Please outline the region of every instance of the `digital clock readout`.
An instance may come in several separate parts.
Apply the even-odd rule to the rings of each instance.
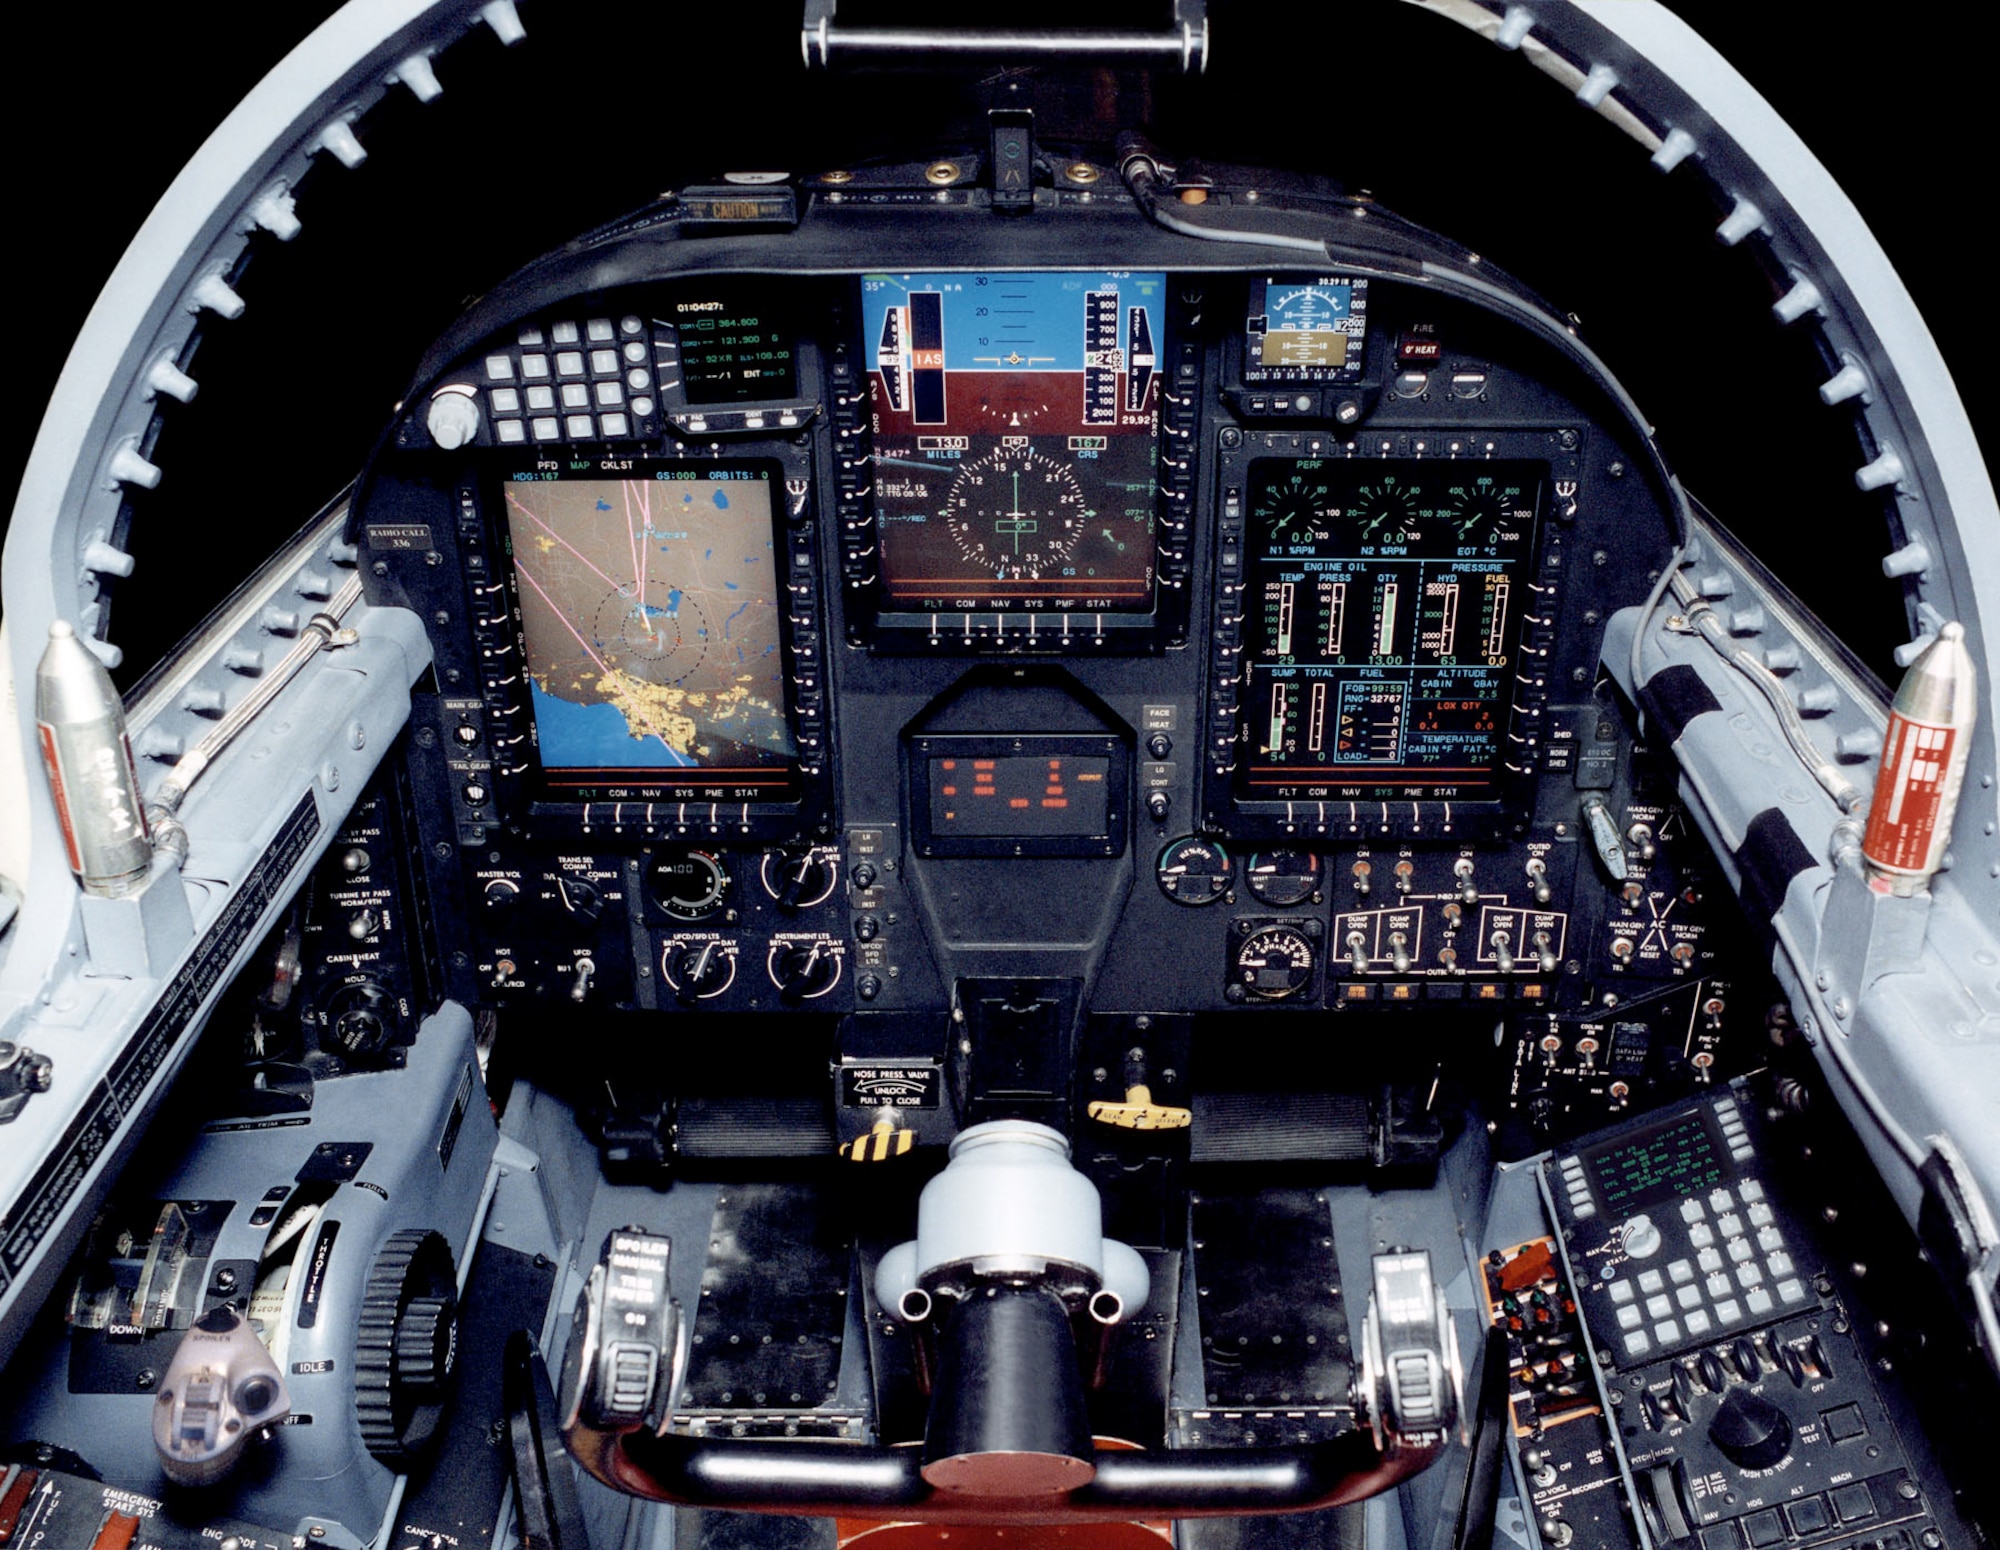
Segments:
[[[1633,1139],[1584,1155],[1607,1215],[1625,1217],[1638,1207],[1706,1192],[1724,1179],[1726,1170],[1703,1114],[1697,1112],[1648,1130]]]

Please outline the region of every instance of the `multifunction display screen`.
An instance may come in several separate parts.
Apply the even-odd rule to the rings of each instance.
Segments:
[[[1157,273],[994,273],[871,275],[862,280],[861,310],[872,397],[872,495],[880,544],[880,579],[886,608],[902,613],[1148,613],[1154,604],[1158,424],[1165,276]]]
[[[1546,466],[1530,461],[1374,460],[1280,457],[1251,461],[1245,489],[1243,755],[1237,773],[1239,796],[1283,800],[1489,800],[1497,797],[1523,617],[1530,609],[1529,575]]]
[[[566,800],[787,800],[797,795],[796,744],[787,718],[780,620],[782,551],[774,547],[775,464],[661,462],[621,459],[539,464],[506,472],[500,484],[526,682],[547,794]]]
[[[1706,1192],[1724,1179],[1727,1169],[1702,1111],[1641,1131],[1636,1137],[1582,1154],[1607,1215],[1617,1218],[1629,1216],[1635,1208]]]

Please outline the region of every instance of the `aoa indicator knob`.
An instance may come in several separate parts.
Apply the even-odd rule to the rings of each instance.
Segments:
[[[644,874],[644,885],[647,897],[656,909],[672,919],[690,921],[706,919],[722,910],[731,882],[719,858],[703,850],[677,848],[660,851],[653,857]]]

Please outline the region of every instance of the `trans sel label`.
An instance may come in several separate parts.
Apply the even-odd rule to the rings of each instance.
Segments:
[[[841,1068],[841,1102],[845,1108],[938,1108],[940,1101],[940,1067],[926,1064],[891,1066],[866,1066],[846,1065]]]

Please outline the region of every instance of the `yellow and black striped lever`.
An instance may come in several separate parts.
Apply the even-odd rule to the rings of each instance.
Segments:
[[[841,1145],[840,1152],[845,1159],[857,1162],[880,1162],[906,1154],[913,1148],[916,1138],[914,1130],[898,1125],[893,1118],[885,1117],[876,1121],[868,1134]]]

